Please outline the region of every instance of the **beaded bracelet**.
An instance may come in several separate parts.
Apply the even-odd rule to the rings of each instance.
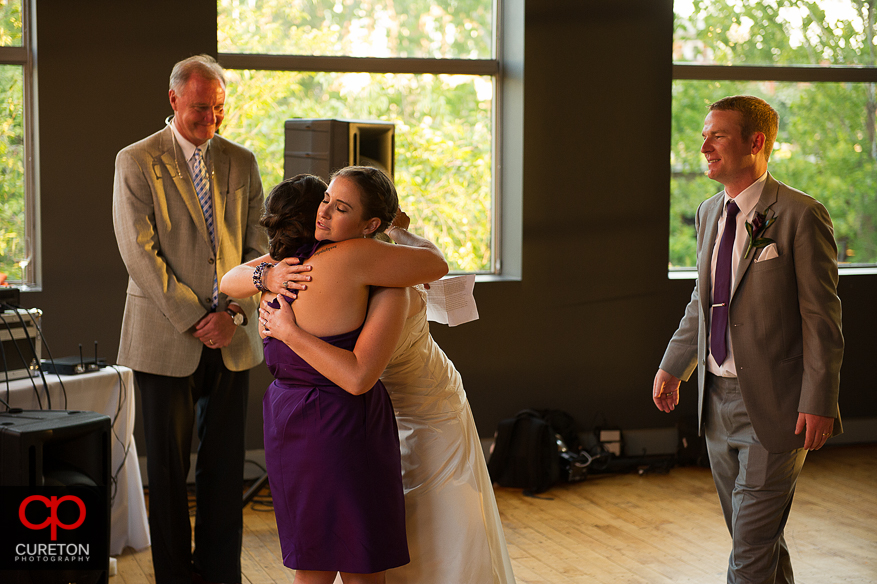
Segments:
[[[254,285],[259,291],[264,292],[270,292],[264,285],[263,280],[264,273],[267,269],[275,266],[275,264],[267,262],[263,262],[258,265],[255,269],[253,273],[253,281]]]

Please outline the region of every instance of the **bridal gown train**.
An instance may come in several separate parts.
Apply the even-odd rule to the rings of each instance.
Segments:
[[[426,316],[425,291],[419,290],[424,301],[424,307],[415,315],[407,319],[401,338],[382,379],[393,403],[401,446],[403,483],[410,564],[387,571],[386,584],[508,584],[514,581],[501,522],[478,434],[460,376],[452,363],[430,335]]]

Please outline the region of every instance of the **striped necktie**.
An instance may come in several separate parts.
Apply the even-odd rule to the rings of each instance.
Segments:
[[[197,196],[203,213],[210,237],[212,246],[215,254],[216,246],[213,205],[210,195],[210,185],[206,165],[200,148],[196,148],[193,156],[194,170],[193,181]],[[218,307],[218,282],[215,268],[214,271],[212,298],[212,304],[211,309],[214,310]]]

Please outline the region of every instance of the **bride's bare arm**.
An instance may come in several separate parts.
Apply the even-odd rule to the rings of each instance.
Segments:
[[[408,311],[408,291],[403,288],[376,288],[371,291],[367,316],[361,333],[352,352],[333,346],[306,332],[297,326],[292,308],[284,301],[279,301],[280,309],[273,309],[263,300],[260,309],[260,327],[268,330],[267,335],[282,341],[317,371],[346,391],[354,395],[360,395],[370,390],[380,377],[386,367],[399,339]]]
[[[352,266],[353,271],[362,283],[374,286],[395,287],[405,287],[435,281],[447,274],[448,266],[443,254],[434,243],[407,230],[408,218],[402,211],[385,233],[399,245],[389,244],[374,240],[353,240],[355,261]]]
[[[268,291],[286,295],[291,298],[295,298],[294,290],[306,290],[306,282],[311,281],[311,276],[306,273],[312,269],[309,264],[299,265],[298,258],[288,258],[276,263],[267,254],[233,268],[223,276],[220,282],[220,290],[231,298],[246,298],[259,292],[255,285],[253,276],[256,269],[260,264],[267,263],[274,267],[263,268],[262,274],[262,285]]]

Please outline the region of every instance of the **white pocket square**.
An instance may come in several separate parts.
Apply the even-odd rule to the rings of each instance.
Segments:
[[[754,260],[757,262],[773,259],[779,257],[778,251],[776,243],[771,243],[763,249],[760,255]]]

